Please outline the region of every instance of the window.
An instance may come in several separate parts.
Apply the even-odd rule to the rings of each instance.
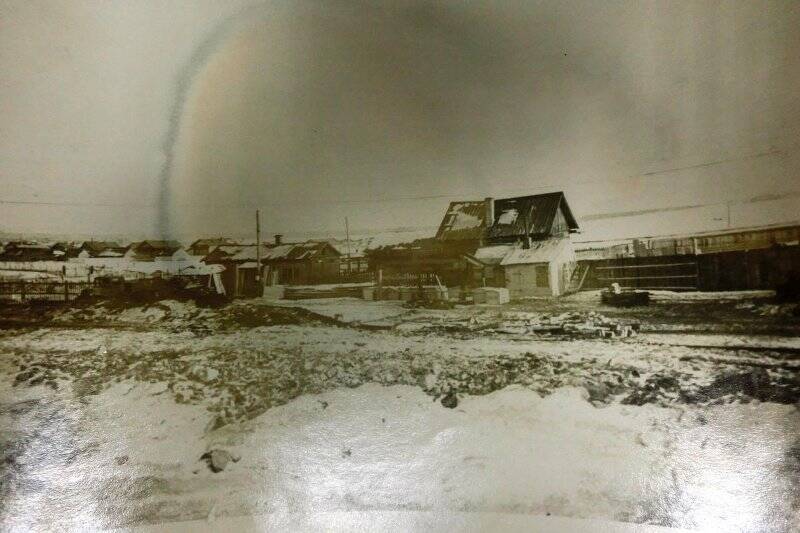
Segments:
[[[535,266],[536,280],[536,286],[545,288],[550,286],[549,281],[549,270],[547,265]]]

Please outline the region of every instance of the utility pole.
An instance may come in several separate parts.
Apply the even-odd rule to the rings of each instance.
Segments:
[[[728,201],[726,205],[727,205],[727,228],[730,229],[731,227],[731,201]]]
[[[714,221],[726,221],[726,228],[730,230],[732,222],[731,209],[731,205],[733,201],[725,201],[726,210],[726,214],[725,218],[717,217],[713,218]]]
[[[256,209],[256,272],[255,277],[257,288],[257,296],[261,296],[263,293],[262,289],[261,276],[261,260],[260,237],[260,211]]]
[[[349,228],[349,224],[348,217],[345,217],[346,238],[347,266],[347,271],[349,275],[351,272],[351,252],[350,243]]]

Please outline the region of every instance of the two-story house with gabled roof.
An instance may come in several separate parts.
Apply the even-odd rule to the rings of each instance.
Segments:
[[[576,264],[570,235],[578,231],[579,227],[562,191],[551,193],[499,199],[487,198],[481,201],[459,201],[450,203],[434,238],[377,250],[371,255],[372,267],[391,272],[401,279],[404,274],[434,274],[447,285],[476,286],[495,286],[508,288],[512,299],[534,296],[557,296],[569,291],[570,280]]]

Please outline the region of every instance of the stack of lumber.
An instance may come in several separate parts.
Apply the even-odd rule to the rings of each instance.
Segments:
[[[475,304],[502,304],[510,302],[510,297],[508,289],[495,287],[481,287],[473,290],[473,300]]]
[[[622,324],[611,320],[595,312],[585,313],[572,312],[552,317],[543,317],[537,320],[525,321],[506,321],[492,331],[498,333],[511,334],[562,335],[586,337],[593,337],[610,338],[635,336],[639,330],[639,324]]]
[[[601,292],[601,302],[604,304],[619,307],[628,307],[649,305],[650,295],[648,291],[626,290],[619,291],[605,290]]]
[[[284,298],[290,300],[351,297],[360,298],[363,296],[361,286],[341,286],[339,287],[324,288],[295,287],[297,288],[289,287],[285,288]]]

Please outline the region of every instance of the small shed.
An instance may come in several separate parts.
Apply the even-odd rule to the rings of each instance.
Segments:
[[[367,257],[367,252],[373,239],[369,237],[357,239],[336,239],[334,238],[308,242],[327,242],[340,254],[339,259],[339,269],[342,276],[364,273],[368,271],[369,263]]]
[[[221,274],[221,278],[227,294],[232,296],[236,294],[235,291],[237,280],[237,262],[232,259],[243,250],[248,248],[254,248],[256,245],[236,245],[219,245],[212,249],[202,260],[203,263],[210,265],[222,265],[224,269]]]
[[[514,299],[536,296],[558,296],[563,294],[568,290],[570,279],[576,265],[575,253],[571,241],[566,238],[533,242],[529,248],[521,247],[515,247],[506,255],[500,263],[504,270],[505,280],[505,286],[509,289],[510,297]]]
[[[335,282],[339,277],[341,253],[327,242],[318,242],[310,241],[298,244],[278,245],[269,249],[263,259],[268,267],[265,277],[269,285],[286,284],[294,285],[328,283]]]

